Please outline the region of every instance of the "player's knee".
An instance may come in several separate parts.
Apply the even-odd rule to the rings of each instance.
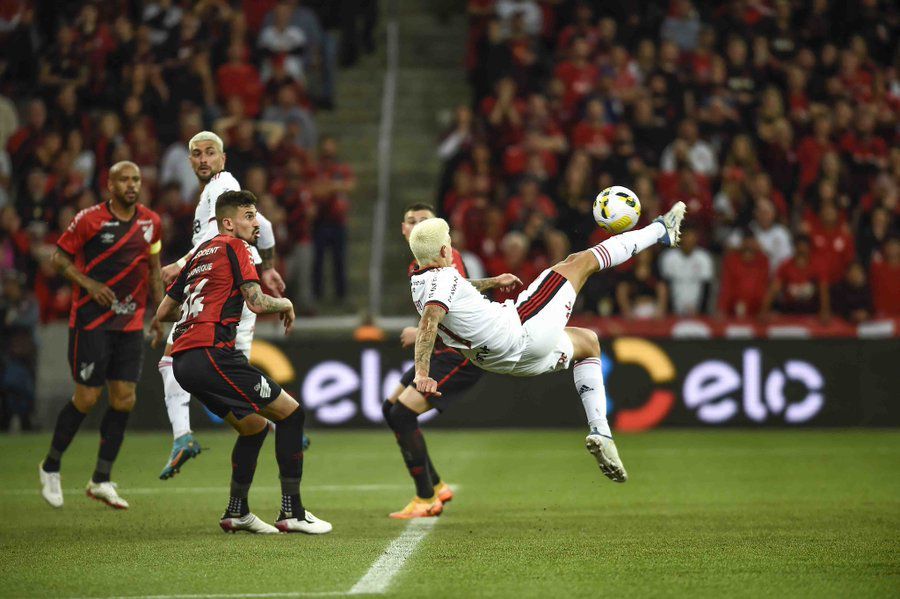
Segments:
[[[102,387],[88,387],[77,385],[76,390],[73,396],[72,401],[78,411],[83,413],[87,413],[91,411],[98,401],[102,393]]]
[[[585,335],[588,348],[592,356],[596,357],[600,357],[601,349],[598,335],[595,331],[586,329],[585,330],[586,335]]]
[[[136,403],[136,394],[133,390],[132,392],[116,396],[110,396],[110,405],[114,410],[122,412],[130,412],[133,410]]]
[[[280,427],[287,427],[294,428],[298,430],[302,430],[305,423],[305,410],[298,404],[295,410],[277,424]]]
[[[418,425],[418,414],[404,404],[397,402],[390,407],[388,423],[392,430],[399,433],[409,431],[415,429]]]

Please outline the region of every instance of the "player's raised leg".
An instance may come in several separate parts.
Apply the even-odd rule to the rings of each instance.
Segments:
[[[552,266],[553,270],[566,277],[577,293],[581,290],[587,278],[597,271],[614,267],[626,261],[638,253],[658,243],[670,247],[677,247],[680,239],[680,230],[686,209],[684,202],[677,202],[666,214],[659,217],[646,227],[616,235],[587,250],[572,254],[564,261]]]
[[[615,482],[627,482],[627,473],[619,457],[607,418],[607,401],[601,363],[599,340],[595,332],[587,329],[572,327],[566,327],[566,333],[572,342],[574,350],[574,358],[573,377],[576,390],[581,398],[588,422],[589,432],[585,442],[588,450],[595,458],[603,474]]]
[[[386,401],[384,407],[385,420],[394,433],[406,467],[415,484],[416,494],[410,502],[401,510],[390,514],[391,518],[404,519],[439,516],[443,510],[443,504],[434,480],[427,448],[422,432],[418,424],[418,416],[432,408],[425,397],[413,387],[408,386],[403,389],[394,403]],[[438,482],[446,488],[445,496],[449,487]],[[453,498],[450,491],[448,500]]]
[[[169,341],[166,346],[164,355],[157,364],[163,383],[167,413],[172,427],[174,440],[172,449],[165,465],[159,476],[160,480],[166,480],[177,474],[187,461],[201,453],[201,447],[198,441],[194,438],[190,425],[190,394],[181,387],[173,374],[171,353],[172,349],[171,335]]]
[[[100,424],[100,443],[95,470],[86,487],[86,495],[117,509],[128,509],[129,505],[127,501],[119,496],[116,484],[111,481],[111,471],[124,439],[124,434],[130,414],[134,407],[136,399],[135,389],[136,383],[128,381],[108,380],[109,406]]]

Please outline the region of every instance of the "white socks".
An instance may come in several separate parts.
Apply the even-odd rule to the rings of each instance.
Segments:
[[[576,362],[573,369],[575,387],[581,398],[590,429],[595,429],[602,435],[612,438],[612,434],[607,419],[607,400],[603,378],[601,360],[598,356]]]
[[[191,432],[190,425],[190,415],[189,410],[190,394],[182,389],[174,376],[171,356],[163,356],[158,363],[158,368],[163,381],[167,411],[172,426],[174,439]]]
[[[641,229],[630,231],[616,235],[591,248],[590,249],[599,263],[601,270],[616,266],[626,261],[638,253],[654,245],[665,233],[665,227],[659,222],[654,222]]]

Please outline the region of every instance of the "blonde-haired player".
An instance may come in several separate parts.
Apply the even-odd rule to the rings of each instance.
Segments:
[[[586,439],[586,446],[606,476],[616,482],[626,482],[627,474],[618,454],[606,416],[606,399],[597,334],[593,330],[566,326],[577,295],[590,275],[615,266],[657,243],[672,247],[678,246],[685,204],[679,201],[670,211],[642,229],[619,234],[587,250],[573,254],[545,271],[514,300],[501,303],[488,301],[473,284],[462,277],[452,266],[452,250],[448,224],[442,219],[428,219],[417,224],[410,235],[409,245],[421,268],[410,279],[413,301],[421,316],[415,346],[415,386],[424,395],[440,395],[437,383],[429,374],[431,353],[437,334],[449,346],[456,348],[478,366],[488,371],[516,376],[533,376],[565,369],[573,362],[574,383],[586,412],[590,431]]]
[[[183,257],[162,269],[163,282],[168,285],[174,280],[199,245],[213,238],[219,233],[215,215],[216,201],[221,194],[228,191],[240,191],[241,187],[235,177],[225,170],[226,156],[222,139],[212,131],[202,131],[189,140],[189,161],[201,185],[200,199],[195,210],[192,234],[192,249]],[[163,357],[158,365],[163,381],[167,411],[173,429],[174,443],[170,456],[159,478],[164,480],[174,476],[187,461],[200,453],[201,447],[192,434],[189,410],[190,394],[182,389],[173,375],[171,354],[173,342],[170,334]],[[257,245],[251,249],[255,264],[259,265],[262,283],[278,297],[285,291],[285,285],[280,275],[274,268],[275,256],[275,240],[272,225],[262,214],[257,213],[260,230]],[[256,315],[245,306],[237,330],[235,348],[249,357],[255,325]]]

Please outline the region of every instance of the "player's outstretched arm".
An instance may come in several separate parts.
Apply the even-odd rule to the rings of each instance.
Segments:
[[[69,255],[57,248],[51,256],[51,261],[58,272],[70,281],[82,287],[90,296],[96,302],[105,307],[110,307],[116,300],[115,294],[109,287],[102,283],[83,274],[74,264]]]
[[[245,301],[249,309],[257,314],[279,313],[285,326],[285,333],[289,332],[295,317],[293,306],[291,301],[286,298],[277,298],[264,294],[258,282],[250,282],[242,285],[241,290]]]
[[[477,291],[481,292],[496,288],[500,288],[503,292],[512,291],[517,287],[523,285],[522,281],[513,274],[505,273],[497,276],[483,279],[469,279],[468,281],[475,287]]]
[[[433,351],[439,324],[446,314],[445,310],[440,306],[432,304],[426,305],[421,317],[417,333],[415,345],[415,377],[413,382],[419,392],[424,394],[428,393],[437,396],[442,395],[437,390],[437,382],[429,376],[431,355]]]
[[[156,319],[160,322],[175,322],[180,319],[181,312],[179,303],[169,296],[165,295],[159,304],[156,313]]]

